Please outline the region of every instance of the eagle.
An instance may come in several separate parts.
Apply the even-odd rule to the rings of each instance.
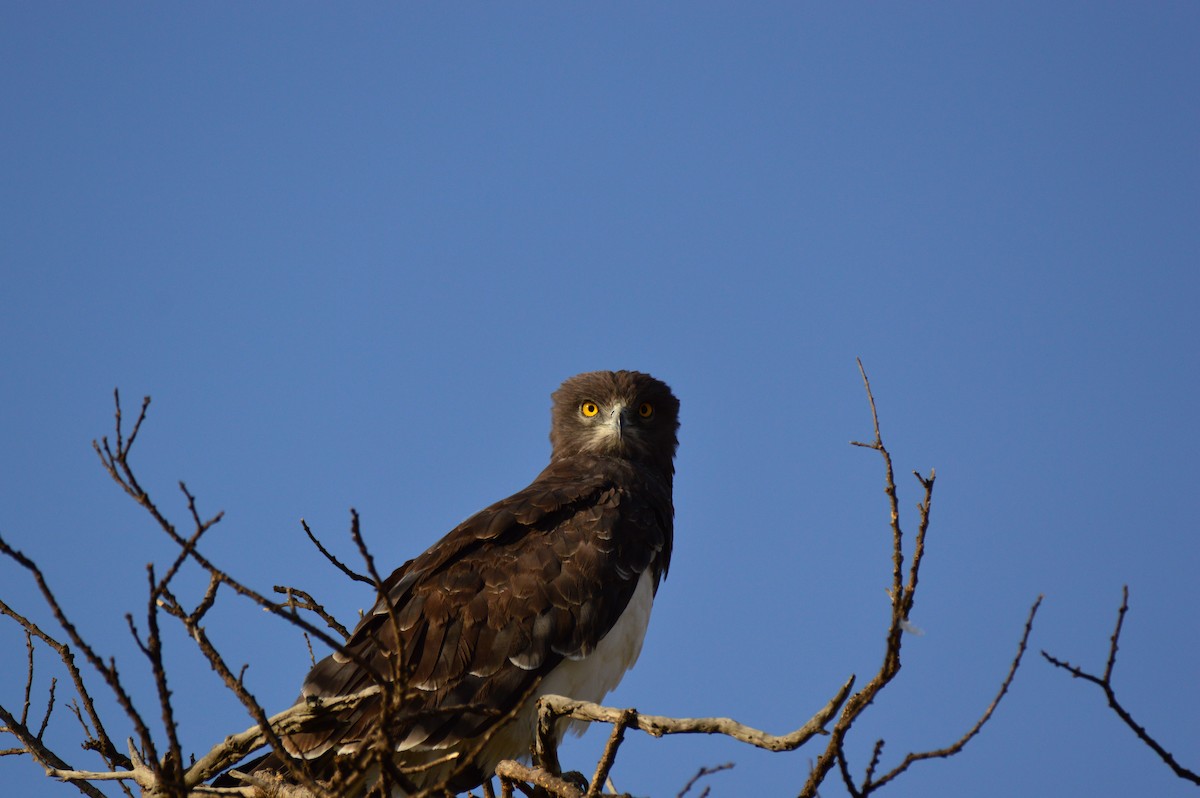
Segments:
[[[469,517],[421,554],[402,565],[383,582],[378,602],[356,627],[342,649],[318,662],[306,676],[298,701],[311,703],[357,693],[377,684],[381,673],[404,680],[399,707],[385,712],[379,696],[336,714],[316,729],[282,737],[283,747],[253,765],[253,771],[280,770],[283,757],[304,758],[317,777],[326,777],[380,739],[379,724],[386,723],[393,773],[402,774],[393,795],[433,788],[459,792],[484,784],[501,760],[528,756],[535,731],[537,698],[548,693],[597,702],[610,692],[639,657],[655,594],[668,571],[673,543],[673,480],[680,404],[666,383],[638,371],[594,371],[569,378],[552,394],[551,461],[527,487]],[[370,789],[378,773],[358,779],[359,794]],[[556,732],[560,740],[571,723],[561,722]]]

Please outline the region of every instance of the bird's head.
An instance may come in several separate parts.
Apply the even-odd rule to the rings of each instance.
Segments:
[[[673,473],[673,459],[677,445],[679,402],[666,384],[644,373],[632,371],[598,371],[581,374],[566,380],[553,395],[551,439],[554,458],[585,453],[620,457],[648,463],[660,469],[668,476]]]

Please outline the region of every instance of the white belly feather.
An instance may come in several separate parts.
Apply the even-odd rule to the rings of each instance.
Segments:
[[[621,617],[588,657],[578,660],[565,660],[544,678],[536,695],[557,694],[580,700],[598,702],[618,685],[623,676],[636,662],[640,654],[648,625],[654,596],[653,577],[648,569],[640,577],[630,601]]]
[[[536,699],[543,695],[556,694],[579,700],[599,702],[618,685],[622,677],[635,663],[639,657],[649,621],[654,595],[654,580],[648,569],[640,577],[629,603],[617,622],[589,656],[579,660],[565,659],[545,677],[524,710],[510,724],[497,732],[482,754],[482,763],[489,772],[502,759],[528,756],[536,722]],[[560,722],[558,729],[560,739],[569,727],[574,734],[582,734],[588,725],[584,721]]]

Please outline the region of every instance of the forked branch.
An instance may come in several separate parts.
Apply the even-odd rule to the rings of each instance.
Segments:
[[[900,507],[891,454],[883,442],[875,399],[862,361],[857,360],[870,409],[874,436],[871,442],[850,441],[852,445],[879,451],[884,465],[884,491],[888,499],[889,525],[892,542],[892,580],[888,591],[891,601],[891,612],[886,634],[883,660],[877,672],[860,690],[849,697],[831,731],[829,742],[814,764],[800,794],[800,798],[813,798],[834,764],[838,763],[848,787],[854,794],[853,780],[849,778],[844,753],[844,742],[855,721],[900,671],[903,634],[910,628],[909,617],[913,609],[931,516],[932,498],[936,475],[932,468],[927,477],[913,471],[924,494],[917,506],[918,522],[906,579],[904,573],[905,553]],[[1019,664],[1037,607],[1035,603],[1016,657],[996,699],[979,723],[940,755],[950,756],[958,752],[978,732],[1008,688]],[[873,777],[883,750],[883,741],[876,743],[864,780],[866,785],[886,783],[905,770],[911,762],[903,763],[877,783]],[[938,753],[930,752],[919,758],[928,758]]]
[[[928,751],[908,753],[900,764],[879,778],[874,777],[884,746],[884,739],[877,740],[862,782],[856,785],[849,771],[849,767],[843,748],[839,747],[837,754],[839,768],[848,792],[855,798],[863,798],[896,778],[916,762],[936,758],[948,758],[960,752],[972,738],[976,736],[992,716],[1011,685],[1025,653],[1035,617],[1043,598],[1039,596],[1031,607],[1017,651],[995,697],[975,724],[955,742],[945,747]]]
[[[1124,618],[1129,609],[1128,600],[1129,592],[1127,584],[1122,591],[1122,602],[1118,611],[1116,625],[1110,640],[1110,646],[1104,673],[1100,676],[1086,672],[1080,667],[1054,657],[1043,650],[1041,655],[1053,666],[1065,670],[1075,678],[1081,679],[1099,686],[1106,698],[1108,705],[1135,734],[1148,747],[1181,779],[1200,785],[1200,775],[1179,763],[1143,726],[1139,724],[1117,699],[1116,692],[1112,684],[1112,679]]]

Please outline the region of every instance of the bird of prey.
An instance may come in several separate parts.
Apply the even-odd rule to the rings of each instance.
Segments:
[[[470,789],[487,780],[499,760],[528,756],[536,722],[535,700],[550,693],[599,702],[639,657],[655,593],[669,566],[673,537],[672,489],[680,404],[665,383],[637,371],[596,371],[571,377],[552,395],[551,461],[529,486],[471,516],[384,581],[382,598],[357,626],[343,649],[317,663],[304,681],[300,701],[351,695],[374,685],[375,674],[400,674],[405,683],[398,711],[382,712],[379,698],[337,715],[324,728],[283,737],[285,752],[277,752],[259,767],[280,764],[275,758],[287,755],[307,759],[316,774],[327,774],[377,739],[380,718],[386,718],[396,769],[405,774],[397,794],[444,784],[451,792]]]

